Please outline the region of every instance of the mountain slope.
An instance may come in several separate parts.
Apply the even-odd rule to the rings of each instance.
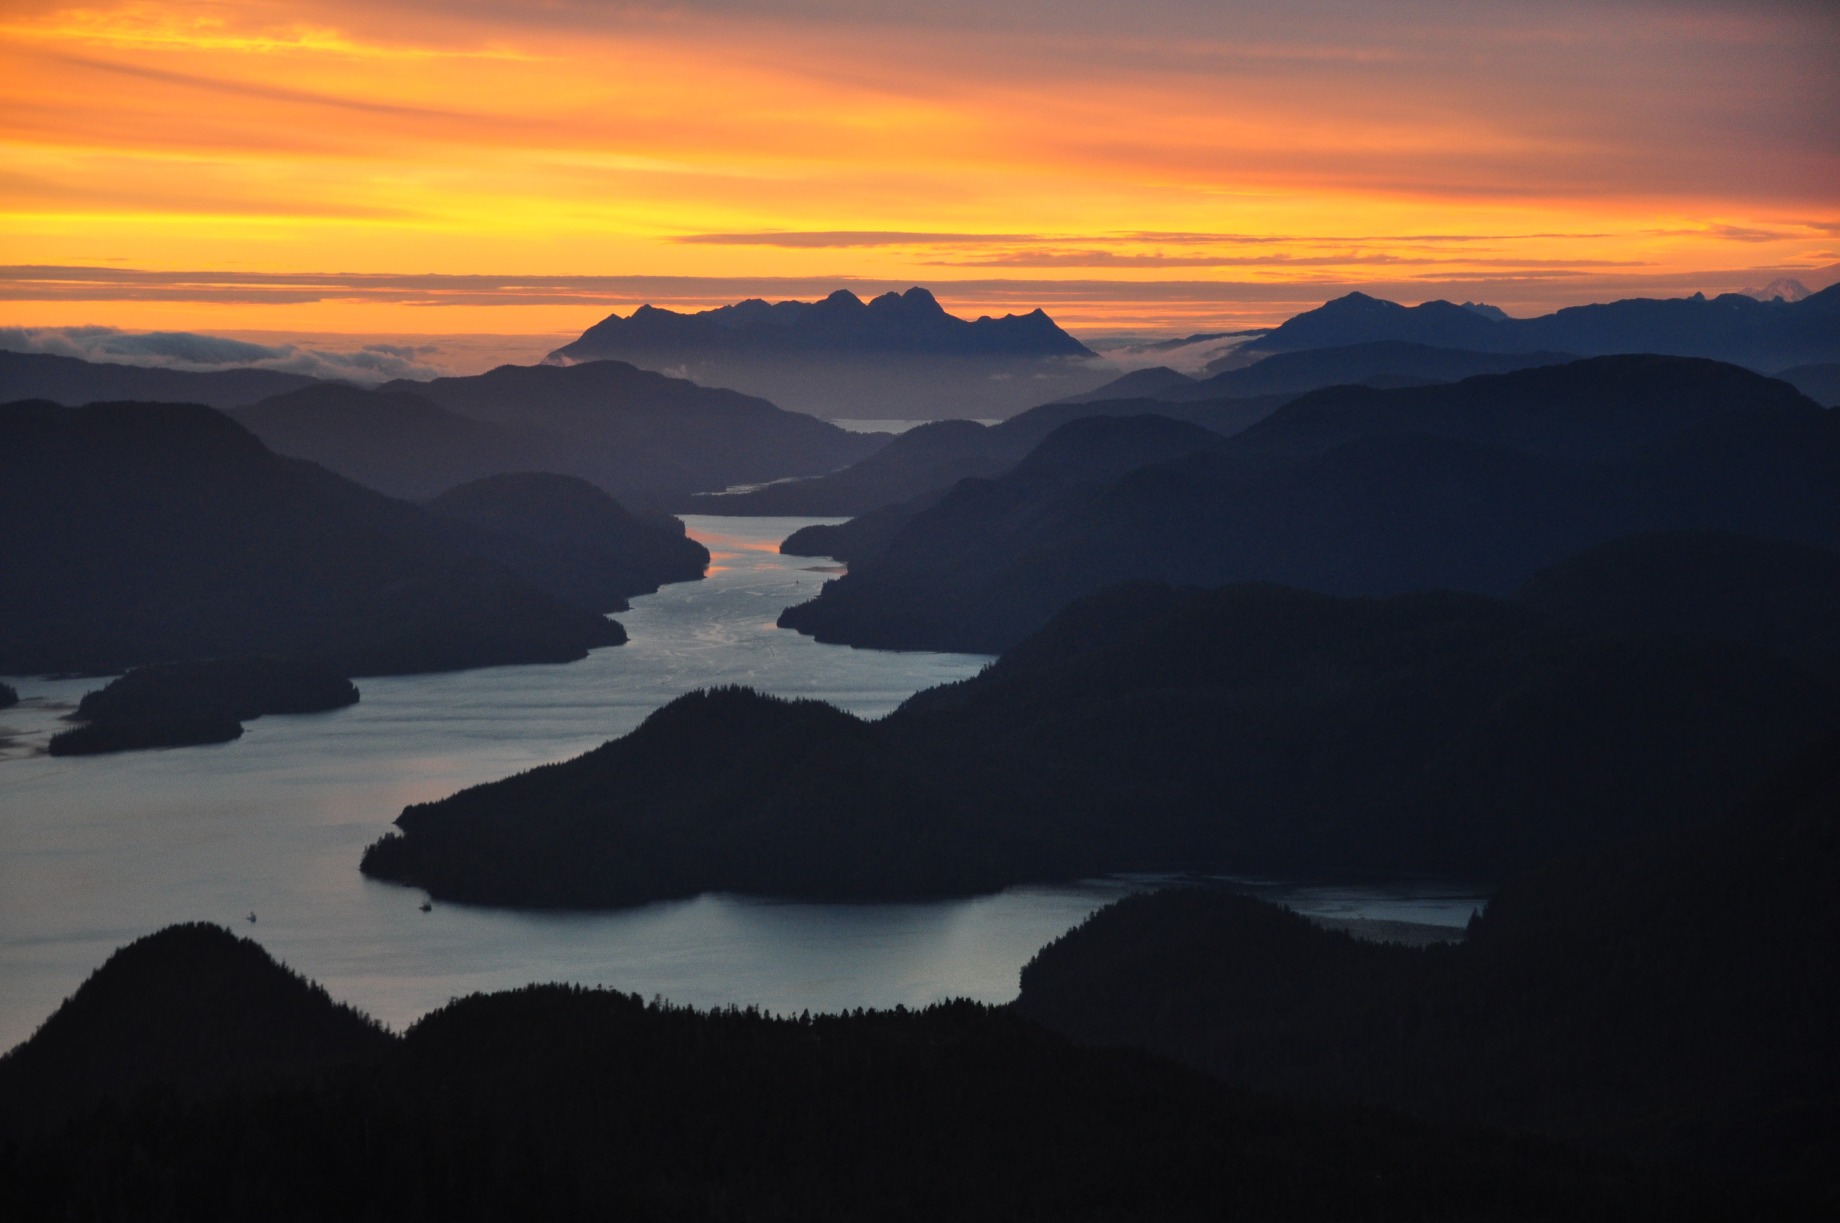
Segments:
[[[1083,1040],[1156,1050],[1253,1089],[1405,1109],[1425,1116],[1534,1130],[1650,1156],[1779,1175],[1833,1206],[1832,1158],[1840,1146],[1840,1064],[1829,1036],[1840,1016],[1840,931],[1827,898],[1840,867],[1840,739],[1831,734],[1812,744],[1723,820],[1605,846],[1516,881],[1492,900],[1464,945],[1418,951],[1355,942],[1238,897],[1194,890],[1135,897],[1104,911],[1039,954],[1024,971],[1019,1011]]]
[[[1650,353],[1708,358],[1768,370],[1840,359],[1840,286],[1832,286],[1801,301],[1760,301],[1742,294],[1725,294],[1710,300],[1700,295],[1678,299],[1634,299],[1564,308],[1552,314],[1528,319],[1496,319],[1448,302],[1435,300],[1411,308],[1354,292],[1297,316],[1244,346],[1242,351],[1271,353],[1394,340],[1484,352],[1569,352],[1588,356],[1621,353]]]
[[[85,360],[57,355],[0,351],[0,402],[40,398],[71,406],[103,401],[198,403],[220,409],[229,409],[310,386],[325,385],[312,377],[270,370],[246,369],[193,372]]]
[[[429,514],[470,524],[492,543],[473,547],[547,592],[597,611],[624,611],[630,597],[653,592],[666,583],[700,580],[710,560],[707,549],[687,537],[681,521],[666,515],[643,517],[633,514],[595,486],[574,477],[533,473],[495,475],[453,488],[425,504]]]
[[[27,1040],[0,1059],[0,1131],[41,1127],[109,1101],[127,1103],[147,1092],[179,1093],[193,1099],[273,1085],[328,1067],[375,1060],[393,1043],[388,1033],[371,1020],[331,1000],[323,989],[274,962],[259,945],[213,925],[197,923],[168,927],[117,950]]]
[[[1341,386],[1303,396],[1208,452],[1131,472],[1081,497],[1048,502],[1010,475],[961,483],[809,602],[786,610],[779,623],[825,640],[863,646],[998,651],[1019,640],[1067,602],[1117,581],[1142,578],[1201,585],[1267,580],[1340,594],[1381,594],[1443,587],[1506,595],[1541,568],[1590,545],[1645,531],[1707,527],[1832,547],[1840,544],[1840,418],[1820,410],[1785,384],[1728,366],[1676,358],[1611,357],[1470,379],[1451,385],[1385,390]]]
[[[370,391],[338,384],[318,384],[236,409],[228,414],[279,454],[305,459],[389,496],[422,501],[458,484],[507,470],[543,470],[562,448],[552,437],[468,418],[442,408],[411,390]]]
[[[246,655],[275,655],[321,661],[347,676],[579,658],[592,648],[625,640],[618,624],[544,594],[470,549],[471,528],[445,522],[300,461],[278,458],[230,419],[206,407],[109,403],[69,409],[43,402],[0,406],[0,511],[13,526],[0,540],[0,672],[114,672],[138,663]]]
[[[868,455],[885,444],[885,436],[853,433],[800,413],[784,411],[763,399],[706,387],[616,361],[595,361],[573,366],[504,366],[474,377],[385,384],[381,392],[411,392],[457,415],[510,430],[536,449],[544,469],[588,479],[631,507],[677,508],[694,493],[830,471]],[[507,464],[496,471],[520,470]]]

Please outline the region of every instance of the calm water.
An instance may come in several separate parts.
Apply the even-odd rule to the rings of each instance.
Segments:
[[[330,714],[259,718],[236,743],[71,760],[41,754],[59,716],[98,681],[13,680],[23,704],[1,713],[0,804],[0,1050],[24,1038],[113,948],[174,921],[207,920],[233,926],[341,998],[398,1027],[456,995],[552,979],[606,985],[694,1004],[756,1003],[779,1011],[920,1003],[958,995],[998,1002],[1015,996],[1017,971],[1036,949],[1135,884],[1121,880],[921,904],[816,906],[717,895],[604,914],[530,914],[442,905],[423,915],[420,892],[365,880],[355,869],[359,856],[405,805],[576,754],[635,727],[651,709],[694,687],[738,682],[777,694],[821,698],[866,716],[884,715],[917,689],[975,674],[982,656],[865,651],[823,645],[773,626],[779,610],[814,593],[830,566],[776,553],[778,539],[815,519],[685,519],[715,557],[707,581],[669,586],[618,616],[632,640],[573,664],[360,680],[361,703]],[[1477,900],[1470,890],[1406,887],[1315,889],[1269,885],[1275,898],[1307,912],[1460,925]]]

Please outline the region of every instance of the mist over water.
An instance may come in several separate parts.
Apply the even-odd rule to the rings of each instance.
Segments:
[[[1041,946],[1138,881],[1013,889],[988,897],[887,905],[800,904],[712,895],[607,913],[530,913],[442,904],[421,914],[422,892],[363,879],[358,857],[406,805],[578,754],[632,729],[651,711],[689,689],[739,683],[781,695],[822,699],[870,718],[889,712],[915,690],[973,675],[988,661],[977,655],[869,651],[821,644],[773,626],[781,608],[811,596],[836,567],[776,552],[780,538],[818,519],[690,517],[686,525],[713,553],[707,580],[669,586],[618,615],[631,640],[575,663],[360,680],[361,703],[329,714],[260,717],[232,744],[58,759],[41,751],[77,698],[103,681],[13,679],[23,704],[0,713],[0,1050],[23,1040],[114,948],[174,921],[205,920],[226,924],[349,1002],[398,1027],[458,995],[552,979],[604,985],[699,1005],[756,1003],[781,1012],[924,1003],[953,995],[1000,1002],[1016,995],[1018,968]],[[1361,889],[1331,893],[1289,888],[1281,898],[1302,910],[1459,924],[1474,901],[1468,894]]]

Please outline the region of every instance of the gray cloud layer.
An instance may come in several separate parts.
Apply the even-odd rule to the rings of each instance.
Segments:
[[[133,333],[102,326],[26,328],[0,326],[0,350],[69,356],[87,360],[200,372],[232,368],[259,368],[362,383],[379,383],[397,378],[430,379],[445,371],[420,359],[435,350],[384,344],[367,345],[354,350],[310,349],[291,344],[265,345],[225,337],[186,332]]]

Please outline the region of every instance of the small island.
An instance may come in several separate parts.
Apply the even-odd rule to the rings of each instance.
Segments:
[[[324,712],[357,703],[360,692],[350,680],[321,664],[276,658],[252,657],[160,664],[136,668],[83,697],[71,719],[83,724],[54,736],[48,748],[51,755],[82,755],[149,748],[228,742],[242,736],[244,721],[268,714]]]
[[[12,687],[4,682],[0,682],[0,709],[5,709],[17,704],[19,699],[17,691]]]

